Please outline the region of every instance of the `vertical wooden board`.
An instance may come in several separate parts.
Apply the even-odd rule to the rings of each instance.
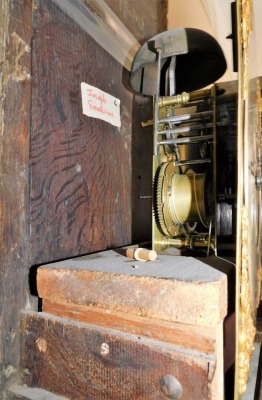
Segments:
[[[209,386],[214,366],[213,361],[200,355],[182,351],[174,347],[128,335],[117,334],[109,330],[98,329],[93,326],[78,323],[44,314],[29,313],[22,316],[22,338],[23,342],[22,367],[25,373],[25,383],[35,387],[41,387],[74,400],[86,399],[95,400],[101,399],[106,400],[142,400],[167,399],[160,389],[160,380],[165,374],[170,374],[176,377],[182,386],[183,390],[182,400],[209,399]]]
[[[91,38],[84,32],[67,16],[49,0],[39,3],[34,13],[32,111],[31,164],[31,225],[32,263],[40,263],[124,245],[131,242],[131,125],[132,93],[126,88],[128,76],[120,65]],[[120,99],[121,103],[121,119],[122,125],[120,129],[98,119],[90,118],[82,114],[80,85],[82,81],[94,86]]]
[[[27,214],[29,207],[29,172],[28,168],[29,154],[30,108],[31,78],[31,55],[30,48],[32,27],[31,22],[32,10],[30,1],[24,0],[15,1],[9,0],[1,0],[0,5],[0,63],[1,67],[0,80],[0,344],[0,399],[4,398],[5,387],[16,379],[18,373],[19,357],[19,311],[25,307],[27,298],[28,252],[28,245],[29,235]]]
[[[152,0],[148,1],[144,0],[132,0],[131,5],[129,0],[104,0],[108,5],[136,38],[142,44],[153,36],[167,29],[167,14],[168,0]],[[88,3],[90,0],[80,0],[84,3]]]

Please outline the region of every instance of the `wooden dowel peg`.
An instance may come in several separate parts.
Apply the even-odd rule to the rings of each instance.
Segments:
[[[130,258],[135,259],[139,261],[145,262],[146,261],[152,261],[156,260],[157,256],[157,255],[156,251],[143,248],[128,248],[126,251],[126,256]]]

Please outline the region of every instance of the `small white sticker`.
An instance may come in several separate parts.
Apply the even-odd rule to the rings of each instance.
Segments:
[[[120,100],[101,90],[97,88],[82,82],[81,85],[82,102],[83,112],[85,115],[103,120],[117,127],[121,127],[120,110]]]

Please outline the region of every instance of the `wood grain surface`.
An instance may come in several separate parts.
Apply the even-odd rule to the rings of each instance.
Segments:
[[[0,80],[0,371],[0,398],[5,399],[3,389],[17,378],[19,367],[19,357],[20,353],[19,342],[19,312],[25,306],[28,299],[27,288],[28,283],[29,235],[28,215],[29,209],[29,150],[30,116],[31,76],[31,38],[32,28],[31,19],[32,15],[31,2],[27,0],[1,0],[0,5],[0,63],[1,67]]]
[[[42,1],[24,0],[0,0],[0,62],[1,66],[0,89],[0,243],[0,398],[4,398],[6,387],[18,379],[20,350],[19,334],[20,312],[26,305],[30,296],[34,272],[28,276],[30,267],[40,263],[129,243],[134,239],[147,237],[150,232],[150,199],[146,203],[138,198],[140,188],[136,183],[141,183],[146,192],[151,189],[151,171],[150,151],[143,155],[141,151],[151,140],[151,129],[142,130],[140,123],[148,112],[148,119],[152,110],[152,99],[134,95],[129,89],[129,75],[104,51],[56,8],[51,0]],[[82,115],[80,96],[80,84],[83,80],[121,99],[122,128],[118,130],[101,121],[88,119]],[[138,32],[141,40],[151,22],[145,14]],[[145,222],[140,226],[131,223],[132,206],[132,185],[136,190],[135,195],[134,221]],[[153,18],[157,21],[157,8],[149,4]],[[166,19],[156,26],[163,31],[166,27]],[[139,151],[133,156],[132,148],[134,144]],[[128,23],[137,18],[130,13]],[[121,6],[127,7],[129,3],[122,1]],[[139,11],[139,0],[136,6]]]
[[[100,400],[142,400],[167,399],[161,390],[160,380],[164,376],[169,373],[179,381],[183,389],[182,400],[209,399],[209,386],[213,377],[215,362],[212,358],[200,353],[196,353],[182,350],[173,346],[124,334],[116,334],[112,331],[94,327],[90,325],[74,322],[44,314],[30,312],[22,315],[22,339],[23,343],[22,366],[26,383],[35,387],[43,387],[51,392],[65,396],[73,400]],[[30,352],[25,350],[30,348]]]
[[[82,31],[49,0],[39,3],[38,8],[34,15],[32,106],[31,164],[31,227],[32,263],[45,262],[129,243],[131,239],[131,112],[132,94],[122,85],[123,73],[122,67]],[[122,127],[118,129],[101,120],[87,117],[82,114],[80,86],[81,82],[86,82],[120,99]]]
[[[150,240],[151,235],[152,127],[142,128],[140,122],[152,118],[152,98],[138,95],[131,90],[129,83],[129,73],[120,65],[71,19],[50,0],[43,2],[38,2],[33,15],[32,102],[31,137],[31,189],[30,202],[31,264],[38,264],[125,245],[139,241]],[[148,31],[153,34],[166,29],[167,17],[159,18],[165,14],[166,1],[143,3],[143,10],[139,1],[133,2],[131,14],[128,1],[108,2],[112,9],[140,41],[146,40]],[[114,96],[121,100],[121,128],[117,128],[101,120],[88,117],[82,114],[80,83],[85,82]],[[153,22],[148,18],[148,12],[152,16]]]
[[[172,343],[180,347],[187,349],[197,350],[207,354],[215,354],[215,344],[216,332],[214,328],[206,327],[198,327],[190,325],[177,323],[134,315],[123,312],[115,312],[110,309],[106,310],[95,307],[84,306],[65,303],[55,303],[44,299],[42,308],[43,312],[56,316],[103,327],[146,337],[168,343]]]

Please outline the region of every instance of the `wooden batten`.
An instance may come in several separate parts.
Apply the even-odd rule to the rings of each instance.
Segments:
[[[42,308],[43,312],[56,316],[66,318],[73,321],[77,321],[115,330],[130,333],[140,337],[142,336],[168,343],[171,343],[183,348],[200,351],[207,354],[211,354],[215,352],[215,329],[212,327],[202,327],[189,326],[185,324],[181,324],[134,315],[123,312],[102,309],[97,307],[70,304],[68,303],[54,303],[44,298]]]

